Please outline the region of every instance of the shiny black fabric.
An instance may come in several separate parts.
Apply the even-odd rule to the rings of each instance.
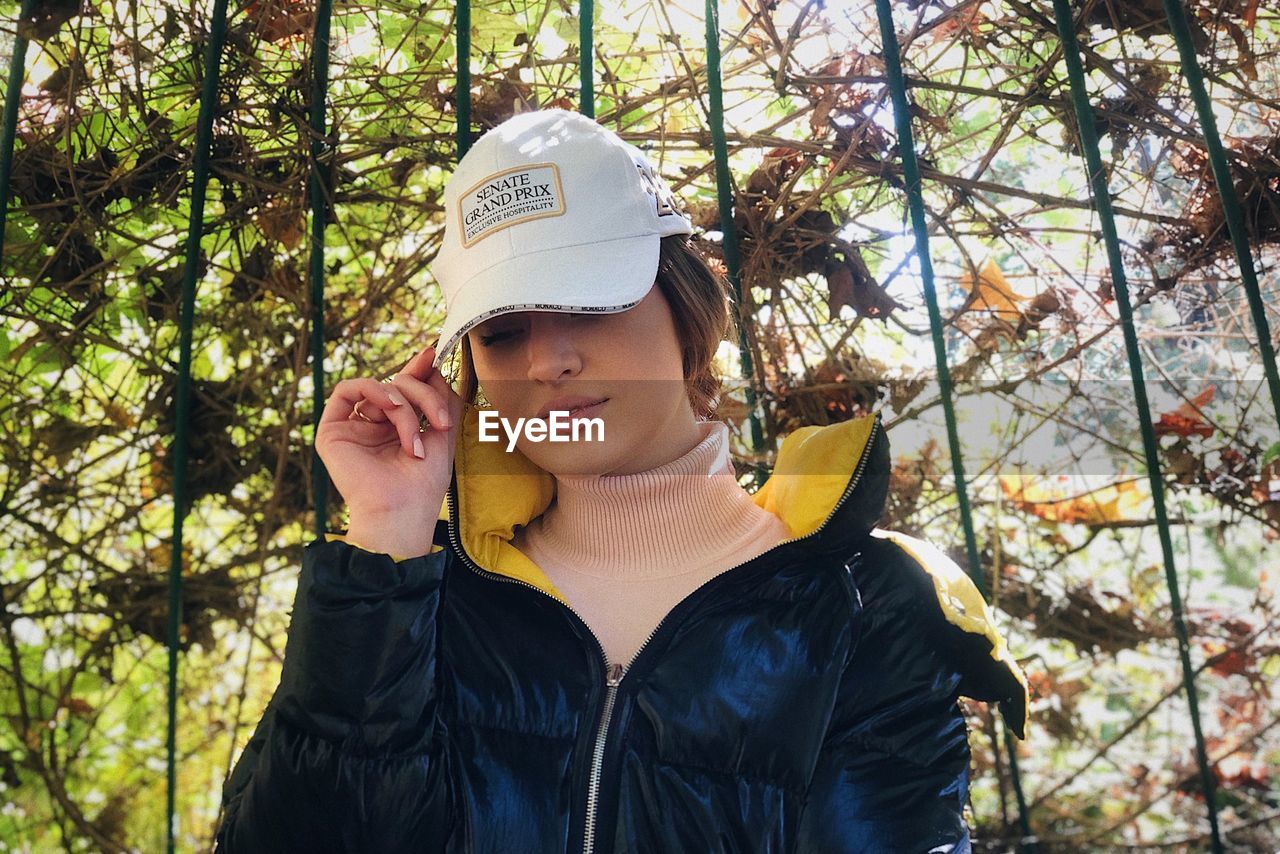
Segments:
[[[858,487],[815,535],[780,546],[707,582],[673,609],[627,669],[611,700],[594,807],[594,852],[968,852],[970,839],[963,819],[970,755],[958,696],[1016,703],[1023,689],[1010,672],[991,658],[989,641],[946,622],[926,570],[895,543],[869,534],[883,507],[890,466],[887,439],[877,431]],[[226,787],[217,852],[584,852],[594,747],[610,693],[600,646],[577,616],[542,590],[480,569],[454,548],[399,562],[340,541],[313,541],[305,549],[280,684]]]

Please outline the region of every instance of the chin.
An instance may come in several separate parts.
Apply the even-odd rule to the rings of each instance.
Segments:
[[[535,465],[554,475],[587,475],[604,474],[621,465],[626,460],[626,455],[619,455],[613,448],[616,442],[580,442],[563,443],[527,443],[520,449]]]

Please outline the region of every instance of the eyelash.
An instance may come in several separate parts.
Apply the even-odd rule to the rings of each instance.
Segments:
[[[508,330],[486,335],[481,335],[480,340],[481,344],[486,347],[510,337],[518,333],[518,330]]]
[[[516,329],[514,330],[505,330],[486,335],[480,335],[480,341],[481,345],[486,347],[519,334],[522,330]],[[569,314],[573,320],[593,320],[599,318],[599,313],[591,312],[573,312]]]

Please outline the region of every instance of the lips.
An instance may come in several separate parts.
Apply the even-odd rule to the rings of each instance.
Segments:
[[[556,398],[550,401],[539,411],[538,416],[544,420],[549,419],[551,411],[569,411],[571,417],[576,415],[579,411],[592,408],[610,399],[602,396],[591,397],[578,395],[579,396],[565,396]]]
[[[606,399],[592,405],[571,410],[569,416],[570,418],[587,417],[592,417],[599,412],[600,409],[607,400]]]

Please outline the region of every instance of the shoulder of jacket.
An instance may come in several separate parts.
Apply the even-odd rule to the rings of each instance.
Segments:
[[[1010,651],[996,624],[994,613],[972,580],[956,562],[934,545],[922,539],[899,532],[876,528],[869,535],[882,543],[890,543],[904,560],[890,572],[895,575],[904,569],[924,576],[932,590],[936,612],[944,619],[936,621],[943,636],[945,650],[961,672],[963,693],[980,701],[1000,700],[1006,721],[1019,738],[1024,738],[1029,695],[1026,678]],[[904,582],[914,581],[925,587],[923,580],[918,577],[898,579]]]

